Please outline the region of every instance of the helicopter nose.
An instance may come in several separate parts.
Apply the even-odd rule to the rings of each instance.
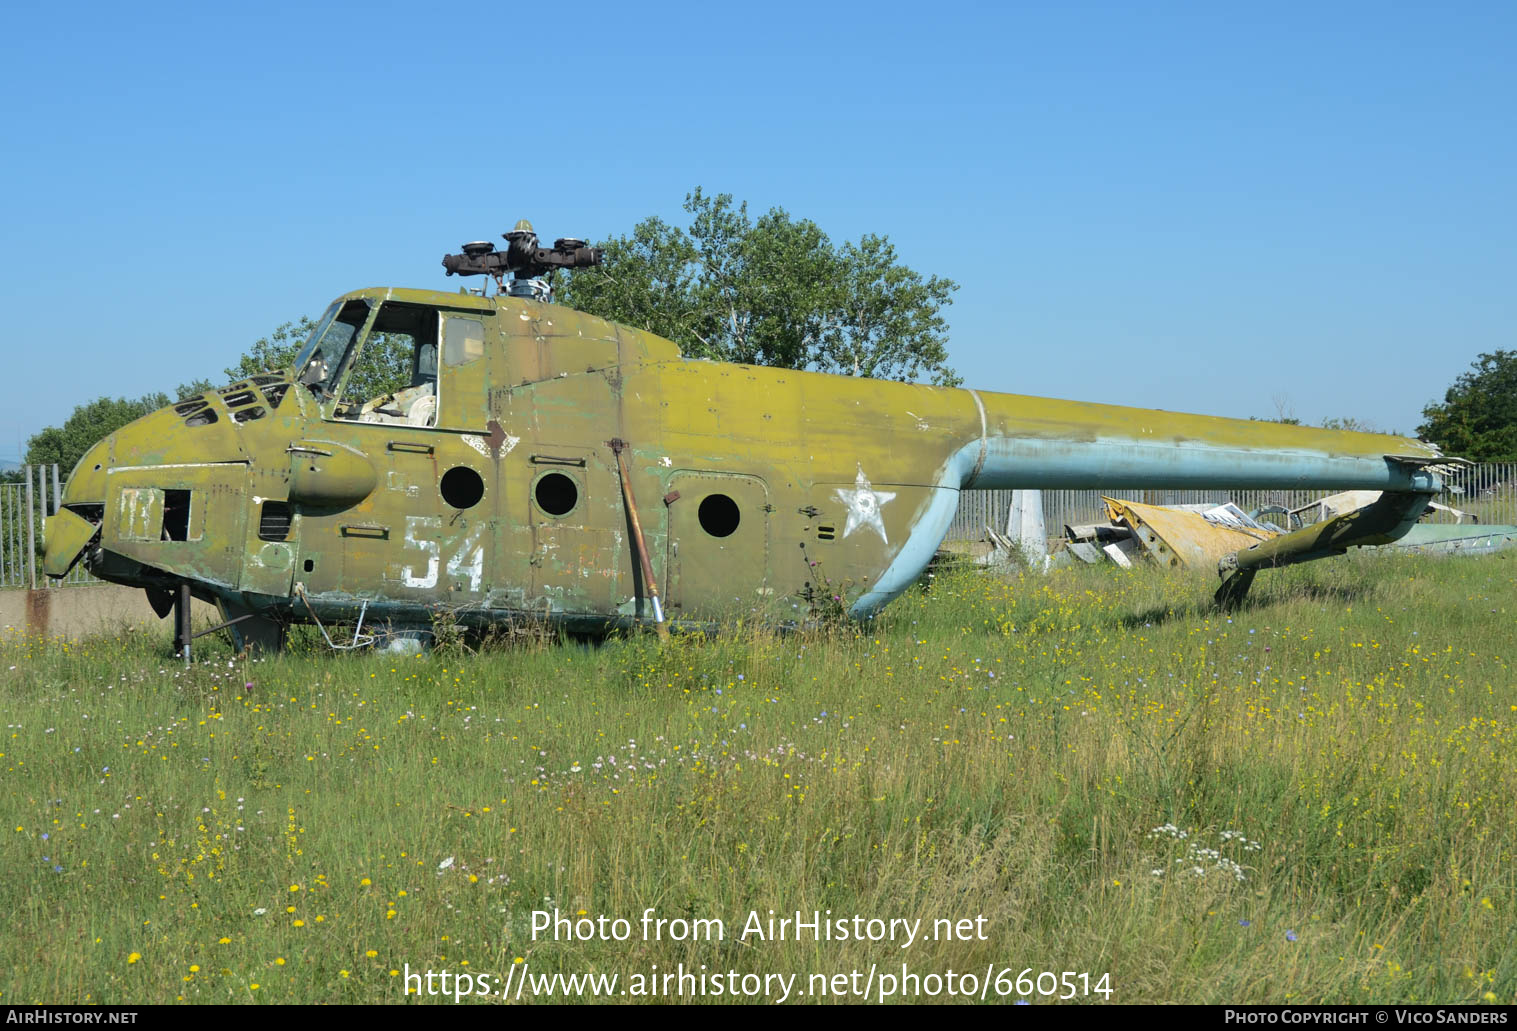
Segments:
[[[115,434],[111,434],[91,447],[76,465],[69,477],[55,514],[47,518],[44,524],[44,572],[50,577],[61,578],[70,571],[100,531],[103,522],[106,492],[106,474]]]
[[[53,577],[63,576],[98,539],[100,552],[89,560],[96,574],[113,580],[112,569],[126,569],[119,582],[153,569],[174,578],[202,565],[223,575],[231,559],[205,545],[188,546],[203,539],[207,503],[213,495],[231,497],[241,493],[249,461],[234,420],[213,394],[155,411],[123,427],[96,443],[74,467],[57,514],[46,524],[44,569]]]
[[[110,464],[116,434],[112,433],[93,445],[81,458],[69,476],[60,503],[64,506],[103,505],[105,500],[107,473]]]

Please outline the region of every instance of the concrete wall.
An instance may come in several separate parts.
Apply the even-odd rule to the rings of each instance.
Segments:
[[[172,633],[172,618],[160,619],[148,604],[144,590],[111,584],[95,584],[31,590],[23,589],[0,590],[0,632],[20,632],[75,640],[96,634],[118,632],[128,627],[148,627]],[[197,630],[221,622],[213,606],[195,600],[192,606],[192,616]]]

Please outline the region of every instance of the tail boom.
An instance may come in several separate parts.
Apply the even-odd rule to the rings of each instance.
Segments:
[[[961,489],[1106,488],[1137,486],[1234,489],[1374,489],[1388,491],[1437,491],[1437,477],[1425,469],[1440,459],[1437,447],[1401,436],[1317,429],[1264,422],[968,391],[982,416],[982,433],[953,457]]]

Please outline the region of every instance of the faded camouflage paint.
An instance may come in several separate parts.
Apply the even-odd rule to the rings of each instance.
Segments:
[[[1177,486],[1363,488],[1426,491],[1437,481],[1422,469],[1437,453],[1416,440],[684,359],[670,341],[551,304],[416,290],[367,290],[339,300],[401,301],[483,324],[483,352],[459,365],[439,363],[435,428],[340,420],[288,371],[202,395],[216,421],[188,426],[184,403],[146,416],[96,445],[75,469],[63,501],[75,522],[49,540],[48,571],[68,566],[80,549],[78,517],[101,524],[98,545],[85,558],[101,578],[160,590],[183,580],[228,612],[254,611],[285,621],[354,617],[366,603],[369,619],[424,626],[441,607],[479,625],[518,614],[546,615],[574,628],[623,623],[649,614],[610,439],[628,441],[631,484],[670,619],[699,622],[737,615],[797,620],[834,595],[867,616],[918,575],[943,537],[960,489],[1099,487],[1145,479]],[[484,486],[477,504],[458,509],[441,499],[442,477],[452,469],[472,469]],[[739,515],[734,529],[718,537],[703,526],[701,504],[713,494],[731,498]],[[577,499],[563,516],[549,515],[534,494],[548,477],[568,477]],[[287,539],[260,537],[264,505],[290,504]],[[172,516],[177,540],[162,540],[168,492],[189,490],[189,512]],[[250,390],[267,412],[243,422]]]

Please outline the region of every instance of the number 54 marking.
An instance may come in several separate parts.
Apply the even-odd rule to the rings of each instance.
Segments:
[[[436,588],[441,564],[441,542],[434,539],[418,539],[419,533],[441,531],[442,519],[438,516],[408,516],[406,524],[404,546],[422,551],[427,556],[426,571],[418,576],[414,566],[407,564],[401,572],[405,587],[419,589]],[[482,540],[485,524],[480,522],[467,532],[458,543],[456,550],[446,563],[446,572],[450,577],[469,578],[469,592],[479,592],[483,576],[483,545]]]

